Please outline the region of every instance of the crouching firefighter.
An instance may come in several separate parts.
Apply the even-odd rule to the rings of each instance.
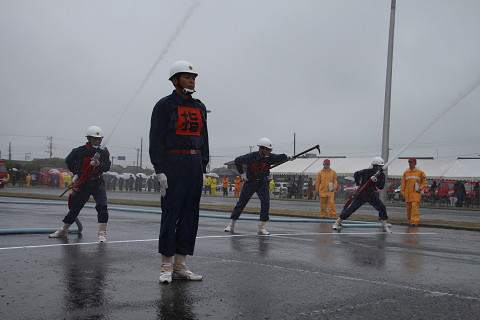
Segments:
[[[377,189],[382,190],[385,185],[385,175],[382,168],[384,164],[383,158],[375,157],[372,161],[372,166],[369,168],[357,171],[354,174],[356,195],[350,205],[348,206],[350,199],[346,204],[339,217],[332,227],[333,230],[340,230],[342,226],[342,221],[347,219],[358,209],[368,201],[378,212],[381,223],[381,230],[385,232],[392,233],[387,223],[388,218],[385,204],[380,199],[378,195]]]
[[[106,228],[108,220],[108,215],[106,191],[102,173],[109,171],[111,165],[109,151],[105,148],[100,147],[103,138],[102,129],[97,126],[92,126],[88,128],[86,133],[87,143],[72,150],[65,160],[70,171],[74,174],[71,187],[72,191],[69,197],[69,211],[62,221],[64,224],[55,232],[49,235],[49,238],[55,238],[66,237],[69,229],[90,197],[92,195],[96,203],[96,207],[99,226],[98,239],[99,242],[106,242]]]

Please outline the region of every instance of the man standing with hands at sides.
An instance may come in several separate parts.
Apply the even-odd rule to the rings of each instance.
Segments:
[[[207,124],[207,111],[205,105],[199,100],[192,97],[195,90],[195,81],[198,74],[190,62],[184,61],[177,61],[170,69],[170,80],[175,88],[171,94],[158,101],[153,110],[151,120],[149,153],[160,187],[162,213],[159,240],[159,252],[162,258],[161,273],[158,281],[169,284],[173,279],[202,280],[202,276],[191,272],[185,263],[186,255],[193,255],[199,220],[199,206],[203,183],[203,177],[206,172],[209,156],[209,150]]]
[[[222,178],[222,186],[223,196],[228,196],[228,194],[229,180],[227,176],[224,176],[223,180]]]
[[[323,169],[318,172],[316,179],[315,188],[319,195],[320,200],[321,212],[321,218],[328,218],[327,207],[332,219],[337,219],[336,209],[334,203],[334,192],[337,187],[337,175],[335,171],[330,168],[330,159],[325,159],[323,163]]]
[[[239,176],[236,176],[236,179],[234,181],[234,196],[237,197],[238,197],[240,193],[241,185],[242,182]]]
[[[258,234],[263,235],[270,235],[264,226],[269,219],[270,196],[269,189],[269,182],[268,177],[270,173],[269,167],[290,158],[284,154],[272,154],[272,142],[267,138],[261,138],[258,144],[260,150],[237,157],[234,161],[236,167],[242,178],[245,182],[241,190],[239,199],[231,215],[231,223],[223,230],[226,232],[233,232],[236,222],[240,216],[244,208],[254,193],[257,193],[261,203],[260,220],[258,227]]]
[[[409,168],[404,173],[402,179],[401,188],[401,192],[405,199],[407,212],[407,219],[411,227],[412,226],[418,226],[419,222],[419,204],[421,200],[421,193],[427,184],[426,176],[424,172],[416,168],[416,162],[417,162],[415,158],[409,158],[408,162]]]

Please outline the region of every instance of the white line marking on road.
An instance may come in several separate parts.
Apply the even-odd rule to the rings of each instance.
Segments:
[[[302,236],[320,235],[323,236],[336,236],[359,235],[363,235],[386,234],[382,232],[371,232],[339,233],[326,233],[312,232],[310,233],[292,233],[272,234],[268,235],[248,234],[230,234],[220,235],[198,236],[197,237],[198,240],[205,239],[227,238],[238,237],[249,237],[253,236],[257,237],[279,237]],[[96,241],[94,242],[64,243],[51,244],[41,245],[24,246],[6,247],[0,247],[0,250],[27,249],[55,247],[70,246],[93,245],[98,245],[100,244]],[[107,241],[107,244],[103,243],[100,245],[104,245],[122,243],[149,242],[154,241],[158,241],[157,237],[156,239],[148,239],[126,240]],[[428,232],[422,233],[418,233],[398,233],[388,234],[389,236],[396,235],[433,235],[437,233],[432,232]]]

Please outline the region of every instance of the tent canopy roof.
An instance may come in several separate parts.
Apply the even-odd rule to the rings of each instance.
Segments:
[[[417,168],[425,172],[427,178],[432,179],[472,180],[480,180],[480,158],[478,159],[417,159]],[[323,160],[326,158],[297,158],[296,160],[287,162],[270,170],[272,174],[281,175],[297,175],[301,174],[311,176],[316,176],[319,171],[323,168]],[[338,176],[352,176],[355,171],[370,167],[371,163],[371,158],[331,158],[331,168],[336,171]],[[408,159],[397,159],[392,162],[388,168],[388,178],[402,178],[403,174],[408,168]]]

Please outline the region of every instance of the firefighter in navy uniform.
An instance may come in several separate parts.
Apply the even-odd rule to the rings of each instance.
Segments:
[[[109,151],[105,148],[100,147],[103,138],[102,129],[97,126],[92,126],[87,129],[86,135],[88,142],[84,145],[76,148],[72,150],[65,160],[69,170],[73,173],[72,184],[76,184],[79,179],[86,179],[76,188],[74,188],[69,200],[69,211],[63,220],[64,225],[55,232],[49,235],[50,238],[58,238],[67,236],[69,227],[71,226],[88,200],[92,195],[96,203],[97,217],[99,225],[98,242],[106,242],[106,230],[108,219],[108,213],[105,183],[102,176],[102,173],[109,171],[111,164]],[[99,156],[97,159],[93,156],[98,152]]]
[[[381,200],[378,195],[377,188],[381,190],[385,187],[385,175],[382,168],[384,164],[383,158],[375,157],[372,161],[372,166],[369,168],[357,171],[354,173],[355,185],[356,190],[367,183],[369,183],[362,192],[355,197],[352,203],[348,207],[343,209],[339,217],[333,225],[332,230],[339,230],[343,226],[341,225],[342,221],[347,219],[359,208],[368,201],[378,212],[382,231],[390,233],[391,231],[387,224],[387,220],[388,218],[385,204]]]
[[[269,233],[264,226],[269,219],[270,196],[269,189],[269,182],[268,177],[270,173],[269,167],[290,158],[284,154],[272,154],[272,142],[267,138],[261,138],[258,143],[259,151],[247,154],[237,157],[234,161],[237,170],[241,175],[242,180],[246,182],[241,190],[239,199],[231,215],[231,220],[229,224],[224,230],[226,232],[233,232],[235,225],[243,210],[254,193],[257,193],[261,203],[260,216],[260,221],[258,227],[258,234],[264,235],[268,235]],[[246,165],[246,170],[243,169]]]
[[[199,220],[199,206],[204,176],[209,159],[209,152],[207,122],[207,111],[205,105],[199,100],[192,97],[195,90],[195,80],[198,74],[190,63],[186,61],[179,61],[174,63],[170,71],[170,80],[176,89],[172,93],[158,101],[153,110],[151,120],[149,153],[160,188],[162,213],[159,240],[159,252],[162,256],[162,263],[159,281],[163,283],[169,283],[174,279],[201,280],[202,276],[191,272],[185,264],[186,256],[193,255]]]

